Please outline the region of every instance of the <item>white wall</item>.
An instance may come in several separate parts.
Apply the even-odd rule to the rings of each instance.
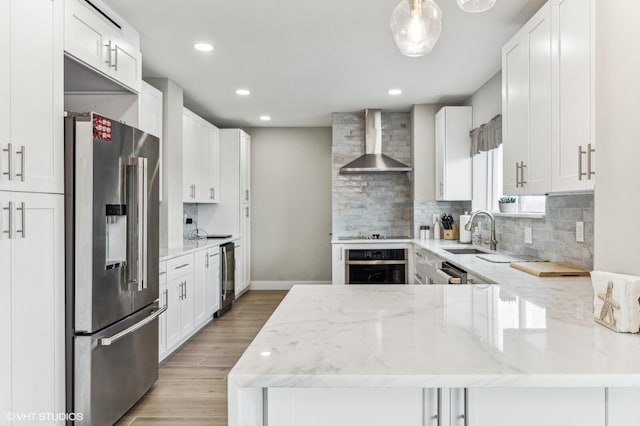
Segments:
[[[638,99],[640,92],[640,51],[635,44],[640,38],[640,3],[636,0],[617,0],[613,1],[596,1],[596,31],[597,35],[596,54],[596,152],[595,160],[596,182],[595,194],[594,267],[599,270],[640,275],[640,263],[638,259],[638,242],[640,238],[640,198],[637,193],[640,180],[640,168],[638,164],[640,153],[638,122],[640,115],[640,103]]]
[[[251,161],[252,209],[253,213],[251,225],[252,239],[252,283],[280,281],[292,282],[303,281],[327,282],[331,281],[331,165],[331,149],[332,137],[331,128],[254,128],[247,131],[251,136]]]
[[[163,162],[162,166],[163,174],[162,200],[160,204],[160,248],[178,248],[183,246],[183,230],[182,219],[183,215],[182,192],[182,123],[183,89],[174,82],[167,79],[148,79],[147,82],[163,92]]]
[[[499,71],[471,96],[464,104],[473,108],[473,127],[474,129],[486,123],[502,112],[502,75]],[[490,167],[488,153],[484,152],[473,157],[473,200],[472,205],[474,210],[491,208],[487,202],[488,197],[487,174],[488,167]]]

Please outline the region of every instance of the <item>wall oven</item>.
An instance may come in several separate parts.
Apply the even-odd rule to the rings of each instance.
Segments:
[[[345,270],[345,284],[406,284],[408,272],[407,249],[347,249],[345,254],[346,259]]]

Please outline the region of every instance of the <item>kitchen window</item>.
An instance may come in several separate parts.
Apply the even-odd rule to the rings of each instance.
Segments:
[[[503,195],[503,147],[501,144],[499,147],[487,152],[481,152],[473,157],[473,210],[488,210],[492,212],[499,212],[498,201]],[[511,214],[544,214],[546,207],[546,196],[518,196],[517,206],[518,205],[517,213]]]

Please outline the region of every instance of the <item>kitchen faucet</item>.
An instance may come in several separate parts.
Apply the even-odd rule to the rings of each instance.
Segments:
[[[498,241],[496,240],[495,227],[495,219],[493,215],[489,212],[484,210],[476,210],[478,211],[472,212],[471,216],[465,226],[465,230],[471,231],[471,226],[474,219],[479,215],[486,215],[490,220],[491,232],[489,241],[487,241],[490,245],[490,250],[495,251],[497,247]]]

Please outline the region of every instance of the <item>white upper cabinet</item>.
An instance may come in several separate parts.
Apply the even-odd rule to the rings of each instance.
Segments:
[[[595,31],[595,0],[551,0],[552,35],[553,44],[556,48],[553,57],[553,98],[552,107],[554,122],[554,128],[552,140],[552,188],[553,192],[588,190],[593,190],[595,181],[594,153],[595,149],[595,121],[594,105],[595,65],[594,39]]]
[[[472,199],[472,160],[470,152],[470,138],[469,133],[472,128],[472,107],[444,107],[436,114],[435,153],[436,189],[435,187],[436,201],[459,201]]]
[[[206,168],[208,175],[208,186],[206,187],[205,198],[206,200],[208,196],[207,202],[216,203],[219,201],[220,188],[219,187],[219,129],[212,125],[207,126],[207,135],[208,139],[207,146],[208,152]]]
[[[0,72],[0,190],[31,192],[64,193],[63,160],[63,73],[62,40],[63,6],[62,0],[46,0],[28,1],[12,0],[3,2],[0,11],[2,23],[0,30],[0,54],[9,61]]]
[[[219,183],[219,131],[217,127],[185,108],[183,108],[183,202],[188,203],[217,203],[220,196]]]
[[[139,45],[139,34],[114,12],[99,0],[94,0],[90,3],[84,0],[65,0],[65,26],[64,51],[72,58],[136,93],[140,93],[142,80],[141,71],[142,60]]]
[[[240,143],[240,175],[241,203],[249,203],[251,198],[250,165],[250,136],[243,131],[239,131]]]
[[[502,58],[503,68],[503,130],[504,156],[504,193],[510,195],[530,195],[545,194],[551,191],[550,161],[551,147],[551,51],[551,20],[548,2],[531,19],[503,48]]]

